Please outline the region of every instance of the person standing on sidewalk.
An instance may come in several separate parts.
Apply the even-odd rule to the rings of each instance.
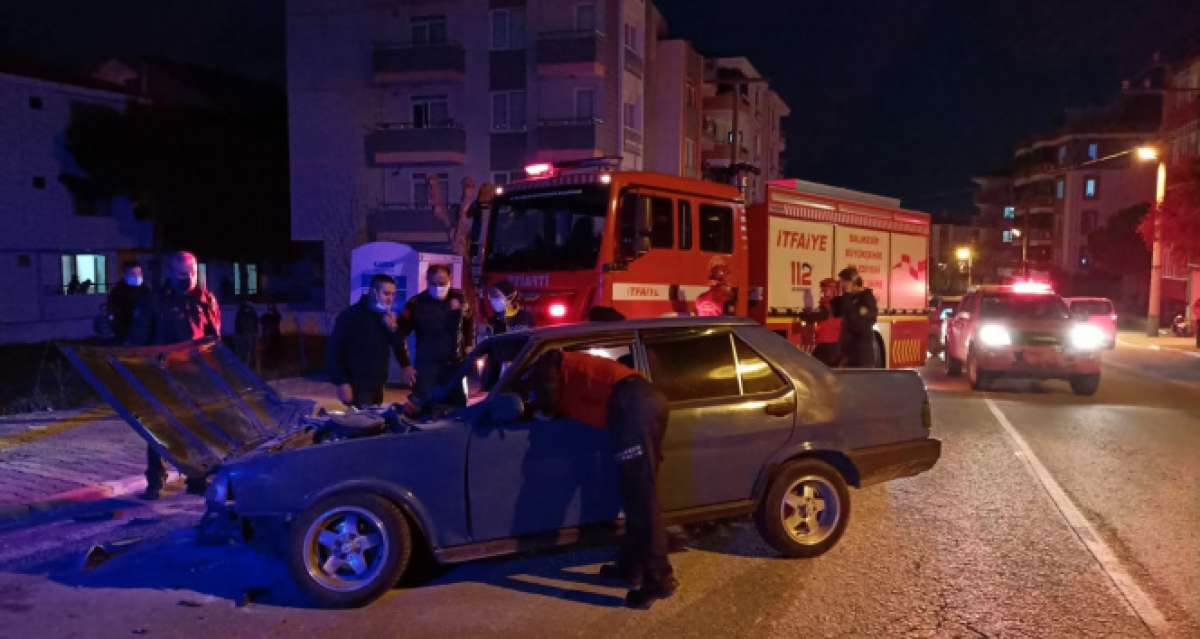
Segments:
[[[167,280],[157,293],[143,295],[133,313],[129,336],[127,343],[131,345],[162,345],[213,338],[220,339],[221,317],[217,300],[198,280],[198,262],[191,252],[181,251],[169,256],[167,262]],[[147,486],[142,498],[151,500],[158,499],[167,475],[161,456],[148,445],[146,474]],[[203,494],[206,486],[205,477],[187,477],[187,491],[191,494]]]
[[[451,287],[451,271],[446,264],[429,265],[426,275],[427,289],[409,299],[400,318],[398,332],[403,341],[412,332],[416,338],[416,355],[410,359],[405,341],[401,342],[400,360],[404,370],[405,381],[411,385],[413,393],[423,398],[450,379],[470,348],[474,346],[474,326],[470,308],[463,292]],[[461,389],[446,399],[454,405],[465,405],[466,398]]]
[[[258,334],[258,316],[255,310],[247,301],[243,300],[240,304],[235,319],[235,347],[238,357],[248,366],[253,366],[257,354]]]
[[[150,287],[144,283],[143,269],[139,263],[132,261],[123,264],[123,280],[110,290],[107,300],[107,310],[115,342],[119,344],[125,343],[129,336],[134,312],[142,297],[150,293]]]
[[[841,270],[838,275],[841,294],[831,300],[831,309],[834,316],[841,319],[838,344],[841,355],[841,366],[848,368],[872,368],[878,366],[876,362],[874,328],[878,313],[876,300],[871,289],[864,287],[862,279],[857,270],[851,267]]]
[[[389,373],[390,356],[393,352],[402,365],[404,337],[398,332],[398,321],[393,309],[396,292],[396,281],[387,274],[377,274],[372,277],[369,290],[353,305],[343,310],[337,317],[326,347],[326,369],[336,389],[338,399],[345,404],[359,408],[383,403],[384,389]]]

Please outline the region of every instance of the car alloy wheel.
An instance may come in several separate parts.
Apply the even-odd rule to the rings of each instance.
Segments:
[[[840,502],[836,489],[827,479],[814,475],[807,475],[795,481],[788,487],[780,504],[780,516],[784,529],[792,539],[801,544],[810,545],[818,544],[830,536],[839,521],[840,513]]]
[[[309,527],[304,540],[305,562],[310,576],[324,587],[334,591],[345,592],[357,590],[372,582],[377,577],[388,556],[390,548],[382,521],[372,513],[362,508],[349,506],[333,508],[319,516]]]

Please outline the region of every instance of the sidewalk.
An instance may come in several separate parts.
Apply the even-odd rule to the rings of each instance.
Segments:
[[[0,417],[0,528],[36,512],[44,512],[68,505],[134,495],[144,488],[146,443],[106,405],[86,409],[48,412]],[[289,378],[271,383],[282,395],[310,399],[327,408],[340,408],[330,384],[321,381],[302,378]],[[389,402],[402,400],[408,391],[388,389],[385,398]],[[172,469],[169,484],[179,481]]]
[[[1176,337],[1170,334],[1153,337],[1145,335],[1144,331],[1119,331],[1117,338],[1118,344],[1123,346],[1154,350],[1163,350],[1174,351],[1200,357],[1200,351],[1196,347],[1196,341],[1194,337]]]

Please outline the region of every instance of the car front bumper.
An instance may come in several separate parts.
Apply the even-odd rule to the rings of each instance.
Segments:
[[[1042,379],[1067,378],[1074,376],[1099,374],[1101,366],[1101,354],[1097,351],[1080,351],[1048,346],[1018,347],[982,350],[976,356],[979,370],[996,377],[1008,377]]]
[[[863,487],[895,479],[913,476],[931,469],[940,458],[941,448],[941,441],[933,438],[922,438],[896,443],[850,450],[848,455],[858,474],[858,487]]]

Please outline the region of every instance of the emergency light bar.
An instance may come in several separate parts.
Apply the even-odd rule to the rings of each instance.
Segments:
[[[526,175],[530,178],[537,178],[550,177],[554,175],[554,165],[547,163],[536,163],[525,166]]]
[[[1049,293],[1053,291],[1049,284],[1042,282],[1024,281],[1022,282],[1017,282],[1013,284],[1013,290],[1018,293]]]

